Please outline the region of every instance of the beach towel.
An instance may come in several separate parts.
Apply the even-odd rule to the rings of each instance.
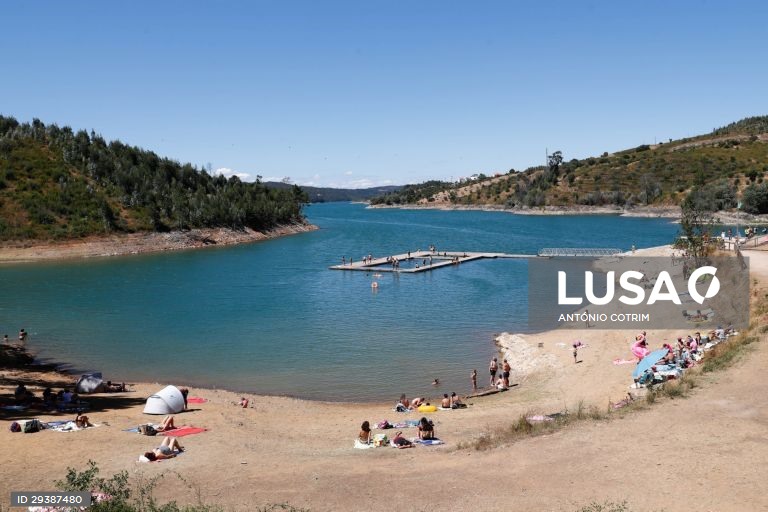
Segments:
[[[54,421],[51,421],[43,423],[43,428],[53,428],[64,425],[70,422],[72,420],[58,420]]]
[[[634,364],[638,362],[638,359],[634,358],[635,359],[624,359],[618,358],[613,360],[613,364],[615,365]]]
[[[425,446],[434,446],[444,444],[442,440],[436,438],[432,439],[421,439],[415,438],[410,441],[415,444],[419,444]]]
[[[199,404],[206,403],[208,400],[204,398],[200,397],[190,397],[186,400],[188,404]]]
[[[163,435],[173,437],[181,437],[196,434],[207,431],[207,429],[198,427],[188,426],[183,426],[178,428],[166,431],[158,432],[158,435]]]
[[[363,443],[358,439],[356,439],[354,444],[354,448],[359,449],[368,449],[375,448],[374,444],[369,444]]]
[[[72,432],[77,431],[84,430],[101,426],[100,424],[95,424],[91,427],[81,428],[76,425],[74,421],[68,421],[61,425],[51,427],[51,431],[52,430],[59,432]]]

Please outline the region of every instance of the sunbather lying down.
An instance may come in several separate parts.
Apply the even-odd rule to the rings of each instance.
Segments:
[[[407,439],[402,435],[402,431],[399,431],[391,441],[392,445],[400,449],[413,447],[412,442]]]
[[[164,438],[160,446],[152,451],[143,453],[143,457],[149,461],[154,461],[164,459],[172,458],[184,451],[177,438],[168,436]]]

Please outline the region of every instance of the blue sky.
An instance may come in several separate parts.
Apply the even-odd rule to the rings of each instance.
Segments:
[[[747,116],[768,114],[768,39],[765,34],[768,3],[695,1],[663,2],[366,1],[160,2],[65,2],[57,1],[6,1],[1,11],[0,113],[28,122],[36,116],[45,122],[88,129],[184,162],[263,178],[289,178],[300,184],[354,187],[406,183],[525,168],[543,163],[546,151],[561,150],[567,160],[700,133]]]

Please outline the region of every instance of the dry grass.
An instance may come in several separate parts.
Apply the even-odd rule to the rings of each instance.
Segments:
[[[572,424],[585,421],[596,421],[608,419],[609,413],[591,405],[587,405],[581,400],[573,410],[567,409],[563,412],[550,415],[551,421],[529,421],[528,417],[538,414],[533,412],[523,414],[509,424],[484,433],[477,438],[459,443],[456,449],[472,449],[481,451],[512,443],[520,439],[530,437],[552,433]]]

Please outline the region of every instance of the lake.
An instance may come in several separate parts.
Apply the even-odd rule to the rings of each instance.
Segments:
[[[359,204],[329,203],[307,206],[306,215],[321,230],[248,245],[135,256],[0,266],[0,330],[14,338],[22,326],[30,332],[29,346],[43,359],[67,363],[77,370],[101,370],[109,380],[157,381],[326,400],[355,401],[394,399],[403,392],[413,395],[433,392],[430,382],[439,376],[444,391],[466,392],[470,387],[469,374],[474,367],[484,383],[488,360],[495,352],[493,335],[502,331],[523,332],[527,330],[527,260],[481,260],[415,274],[382,274],[377,291],[372,291],[370,273],[328,270],[344,257],[383,256],[436,246],[437,250],[531,253],[545,247],[614,247],[625,250],[671,243],[679,227],[668,220],[603,216],[520,216],[502,212],[371,209]]]

